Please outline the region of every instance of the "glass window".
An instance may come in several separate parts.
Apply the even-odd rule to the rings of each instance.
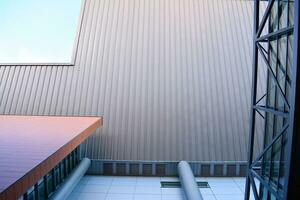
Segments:
[[[15,1],[9,0],[0,0],[0,21],[1,25],[0,38],[0,63],[71,63],[75,47],[75,43],[76,38],[82,0],[19,0]]]

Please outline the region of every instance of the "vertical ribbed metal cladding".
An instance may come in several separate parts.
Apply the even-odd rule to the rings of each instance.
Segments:
[[[246,154],[251,77],[252,5],[253,1],[238,0],[87,0],[81,29],[75,66],[0,66],[0,114],[52,115],[87,115],[104,117],[104,126],[88,139],[84,146],[86,156],[93,159],[134,160],[159,160],[238,161],[246,160]]]

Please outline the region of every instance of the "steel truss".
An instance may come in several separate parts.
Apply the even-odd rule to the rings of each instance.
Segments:
[[[260,21],[259,5],[262,0],[254,0],[254,30],[253,49],[252,82],[252,93],[250,117],[250,124],[247,175],[245,191],[245,200],[249,200],[250,196],[250,189],[251,189],[256,200],[260,199],[257,185],[255,183],[254,179],[258,180],[260,185],[279,200],[284,199],[291,199],[295,197],[296,193],[300,193],[299,189],[300,179],[300,156],[299,152],[300,138],[300,113],[300,105],[296,105],[300,100],[300,87],[299,44],[299,38],[298,34],[299,30],[299,0],[294,0],[294,8],[294,25],[290,27],[288,22],[287,26],[275,31],[262,35],[263,31],[271,14],[271,11],[274,4],[279,2],[281,0],[270,0]],[[291,34],[293,34],[293,59],[291,81],[291,93],[290,100],[288,101],[277,79],[276,74],[273,70],[270,63],[270,59],[268,59],[268,51],[264,49],[263,44]],[[287,134],[287,149],[285,167],[286,167],[285,178],[285,182],[283,192],[278,192],[276,188],[271,185],[259,172],[261,168],[257,167],[267,152],[283,134]],[[254,154],[255,129],[256,121],[256,113],[265,120],[265,116],[261,113],[268,113],[286,118],[287,120],[279,133],[277,133],[258,155],[257,157],[253,158]],[[283,111],[267,106],[267,104],[262,106],[258,104],[267,96],[267,91],[257,102],[258,70],[259,67],[264,67],[267,67],[268,73],[275,83],[276,90],[281,96],[284,102],[285,107],[287,111]],[[265,66],[259,66],[258,59],[259,54],[261,56]]]

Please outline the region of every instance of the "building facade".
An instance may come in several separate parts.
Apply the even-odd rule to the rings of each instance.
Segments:
[[[184,159],[191,161],[246,161],[247,157],[249,106],[250,102],[253,2],[245,0],[203,0],[199,1],[189,0],[185,1],[175,0],[85,0],[85,4],[79,38],[75,66],[52,65],[0,66],[0,114],[44,115],[91,116],[104,116],[104,126],[88,140],[85,147],[85,154],[91,159],[122,160],[175,161]],[[262,143],[257,138],[257,145],[261,147]]]

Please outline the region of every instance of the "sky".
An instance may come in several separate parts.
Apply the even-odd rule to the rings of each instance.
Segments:
[[[1,26],[0,33],[0,63],[65,63],[71,62],[79,19],[81,4],[81,0],[0,0],[0,22]]]

